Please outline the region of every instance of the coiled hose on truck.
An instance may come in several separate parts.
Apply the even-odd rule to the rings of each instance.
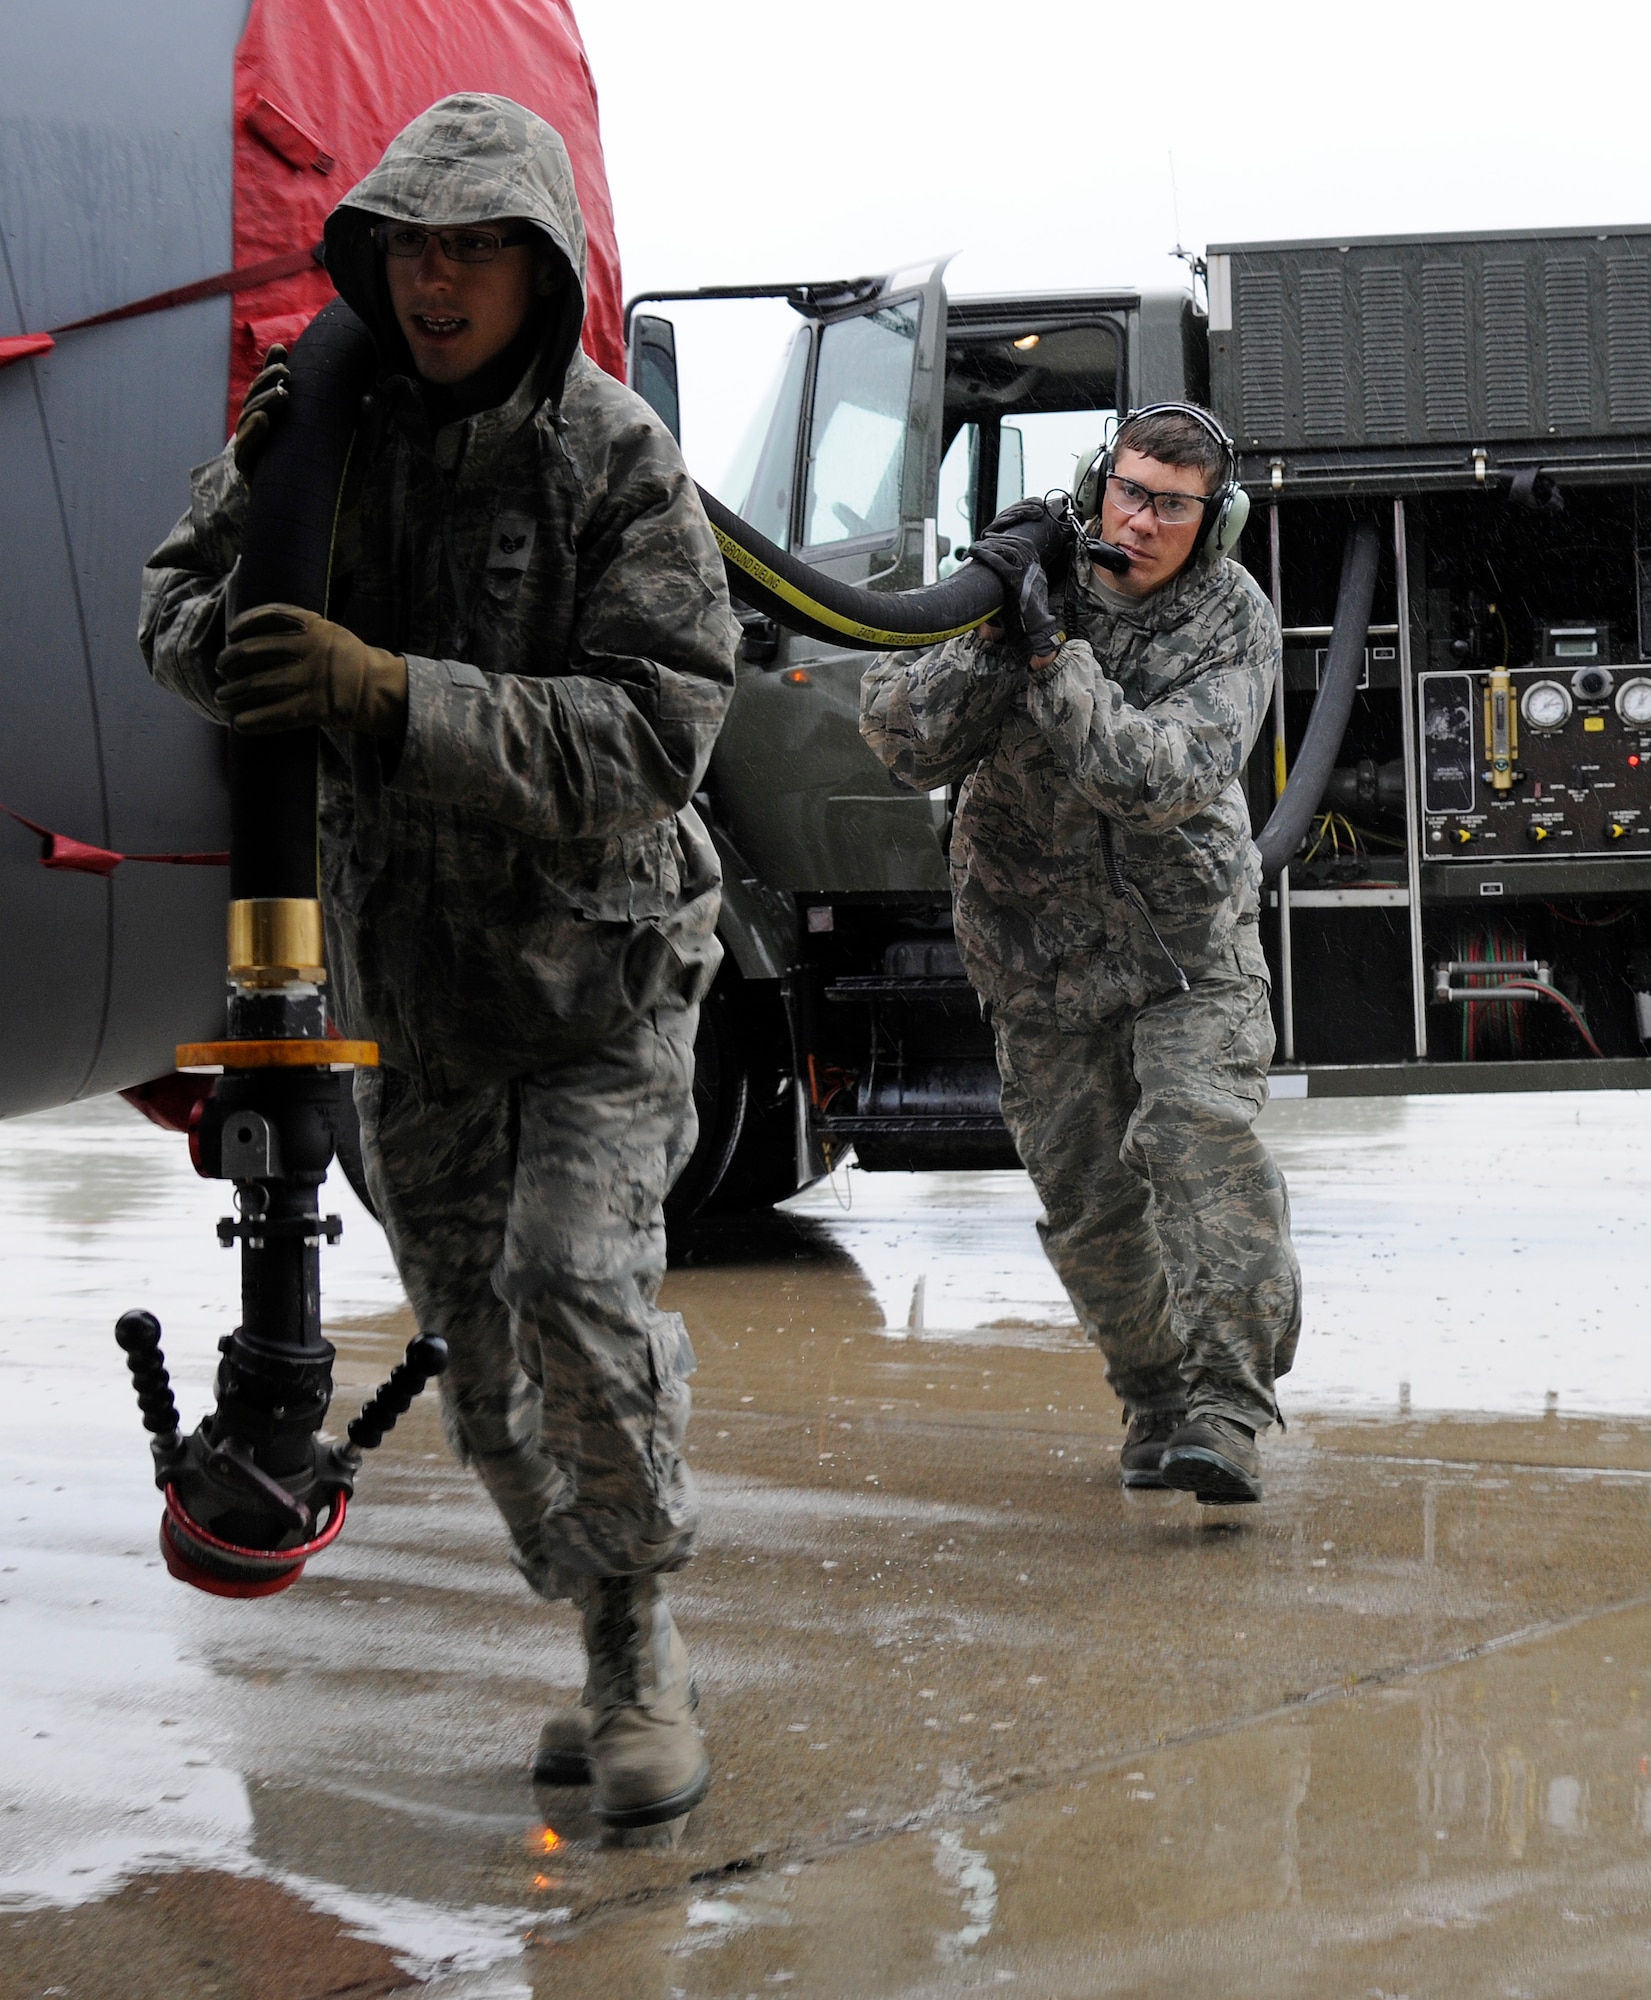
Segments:
[[[1273,882],[1301,846],[1335,768],[1363,667],[1380,553],[1380,537],[1372,521],[1355,522],[1345,544],[1336,608],[1324,672],[1301,747],[1283,793],[1255,843],[1261,852],[1263,881]]]

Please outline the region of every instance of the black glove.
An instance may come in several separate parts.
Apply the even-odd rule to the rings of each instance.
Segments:
[[[1012,635],[1017,629],[1033,656],[1050,654],[1057,649],[1061,639],[1060,627],[1050,607],[1048,578],[1042,564],[1029,543],[1017,536],[989,532],[972,544],[971,557],[998,575],[1004,586],[1003,621]]]
[[[268,443],[274,427],[286,414],[289,396],[289,375],[286,346],[275,343],[267,352],[262,368],[249,387],[234,432],[232,446],[236,467],[250,481],[257,461]]]
[[[1044,499],[1027,497],[1013,503],[998,513],[983,531],[983,535],[996,535],[1002,533],[1012,526],[1044,518],[1048,511]]]

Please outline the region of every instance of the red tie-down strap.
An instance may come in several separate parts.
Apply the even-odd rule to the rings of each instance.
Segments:
[[[125,862],[186,866],[228,866],[230,858],[228,851],[192,853],[122,853],[99,847],[53,831],[6,806],[0,804],[0,811],[40,837],[42,843],[41,864],[48,869],[109,877]]]
[[[313,249],[291,252],[166,291],[59,326],[50,331],[0,338],[0,367],[51,351],[60,335],[171,309],[219,295],[238,293],[297,273],[322,263],[322,246],[316,245]],[[173,859],[177,857],[129,857]]]

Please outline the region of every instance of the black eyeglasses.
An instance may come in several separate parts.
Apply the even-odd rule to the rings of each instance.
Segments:
[[[412,225],[381,223],[372,232],[375,245],[387,257],[409,260],[420,259],[433,236],[447,260],[464,264],[483,264],[494,260],[502,250],[531,242],[533,233],[525,230],[506,235],[492,230],[468,228],[430,230]]]

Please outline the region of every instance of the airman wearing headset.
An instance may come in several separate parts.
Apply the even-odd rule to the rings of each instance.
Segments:
[[[1265,723],[1282,651],[1268,599],[1232,556],[1249,510],[1231,441],[1210,412],[1185,403],[1136,410],[1079,474],[1077,508],[1129,561],[1119,575],[1083,565],[1056,592],[1024,541],[998,533],[1018,511],[998,517],[972,551],[1005,580],[1004,620],[926,651],[880,655],[862,685],[861,733],[896,774],[923,789],[961,781],[951,852],[957,936],[995,1032],[1005,1119],[1045,1206],[1044,1245],[1124,1405],[1123,1484],[1187,1489],[1207,1505],[1260,1499],[1259,1433],[1279,1417],[1273,1383],[1291,1364],[1300,1326],[1300,1286],[1283,1179],[1254,1130],[1273,1050],[1268,974],[1257,936],[1260,872],[1239,775]]]

